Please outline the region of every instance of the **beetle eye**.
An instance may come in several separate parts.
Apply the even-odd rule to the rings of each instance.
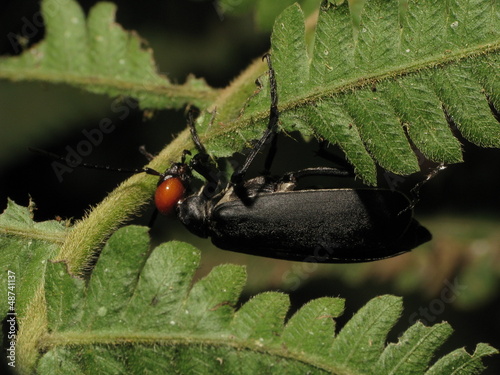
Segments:
[[[172,177],[168,178],[162,182],[158,186],[155,193],[155,203],[156,207],[160,213],[165,214],[169,214],[175,207],[180,199],[184,197],[185,190],[186,190],[182,182],[178,177]]]

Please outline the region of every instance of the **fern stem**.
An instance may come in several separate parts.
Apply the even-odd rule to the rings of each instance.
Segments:
[[[100,204],[95,207],[81,220],[77,222],[63,244],[55,261],[66,261],[70,271],[74,274],[80,274],[85,271],[98,249],[117,228],[139,212],[141,208],[149,202],[157,182],[155,178],[149,175],[141,174],[136,174],[125,181],[106,197]],[[162,171],[174,161],[179,158],[183,150],[191,147],[189,131],[185,130],[156,157],[151,162],[148,167]]]

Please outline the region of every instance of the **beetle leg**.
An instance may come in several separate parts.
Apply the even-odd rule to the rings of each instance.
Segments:
[[[195,121],[192,110],[190,110],[187,117],[188,117],[187,121],[190,131],[192,139],[199,153],[206,154],[207,154],[205,147],[204,147],[199,138],[195,125]]]
[[[150,161],[154,159],[154,155],[153,155],[147,151],[144,145],[141,145],[139,148],[139,152],[146,157],[147,160]]]
[[[290,181],[294,182],[301,178],[311,176],[321,176],[344,177],[352,177],[352,173],[349,171],[341,169],[329,167],[316,167],[312,168],[308,168],[293,172],[290,172],[284,175],[281,181],[285,182]]]
[[[440,163],[430,171],[427,175],[425,179],[417,183],[410,191],[411,195],[412,195],[411,202],[410,206],[406,209],[413,209],[420,199],[420,190],[424,184],[425,184],[430,180],[435,177],[438,173],[447,168],[447,167],[444,163]]]
[[[264,171],[261,173],[266,176],[270,174],[270,169],[277,151],[277,137],[275,133],[272,137],[271,141],[271,145],[267,154],[264,166]]]
[[[265,163],[265,171],[268,173],[276,152],[276,145],[275,136],[277,131],[279,118],[277,82],[276,83],[274,68],[273,70],[270,54],[266,54],[263,58],[267,61],[269,72],[270,91],[271,101],[268,125],[262,137],[258,140],[253,148],[247,156],[242,166],[234,172],[231,178],[231,183],[233,184],[238,195],[243,198],[245,197],[243,186],[244,177],[253,160],[266,144],[271,143],[271,147]]]
[[[190,167],[205,178],[206,182],[201,193],[205,198],[209,199],[217,193],[220,182],[220,177],[210,160],[210,158],[198,135],[195,125],[195,121],[192,109],[188,114],[188,124],[191,134],[192,139],[198,151],[197,155],[194,155],[189,164]],[[190,151],[184,151],[182,161],[184,164],[185,157],[188,153],[190,156]]]

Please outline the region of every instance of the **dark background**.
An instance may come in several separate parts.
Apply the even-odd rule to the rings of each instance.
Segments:
[[[83,138],[82,129],[95,129],[102,118],[109,117],[117,127],[87,158],[85,162],[130,168],[141,167],[145,162],[137,147],[144,144],[151,153],[159,152],[177,133],[185,128],[184,112],[168,110],[155,113],[152,119],[145,119],[142,112],[134,109],[124,120],[110,110],[113,100],[64,86],[33,83],[0,81],[0,206],[3,211],[8,196],[19,204],[27,205],[30,195],[36,203],[35,219],[39,221],[58,217],[79,219],[90,206],[98,203],[126,177],[120,174],[80,168],[67,175],[60,184],[52,169],[50,160],[27,151],[27,147],[36,147],[64,155],[66,146],[75,147]],[[174,82],[183,83],[189,73],[205,78],[209,85],[222,88],[269,48],[269,31],[256,28],[251,12],[239,16],[221,15],[212,1],[147,1],[118,1],[117,21],[127,30],[136,30],[152,47],[160,70]],[[359,277],[358,282],[349,281],[360,268],[352,265],[338,266],[323,265],[302,282],[297,290],[289,290],[278,282],[290,263],[232,254],[211,248],[208,241],[191,238],[173,219],[161,218],[155,225],[153,235],[157,242],[166,238],[187,239],[204,249],[200,276],[207,273],[212,265],[229,261],[247,265],[249,269],[249,287],[242,299],[264,290],[284,290],[290,293],[293,311],[310,299],[327,295],[347,298],[347,308],[339,323],[340,327],[367,301],[377,295],[387,293],[404,295],[405,314],[390,338],[393,342],[399,333],[408,326],[409,316],[421,307],[428,307],[439,295],[439,291],[426,291],[424,287],[404,290],[397,286],[403,275]],[[481,232],[484,219],[493,230],[469,241],[488,240],[498,261],[499,250],[498,229],[500,206],[500,150],[482,149],[462,139],[465,163],[451,166],[423,187],[416,214],[434,233],[434,244],[444,242],[447,237],[445,218],[459,218],[465,228]],[[477,342],[487,342],[500,349],[500,325],[498,317],[498,277],[487,285],[494,290],[481,304],[464,308],[450,304],[431,322],[448,321],[457,331],[443,348],[443,354],[465,345],[470,353]],[[3,56],[17,53],[9,40],[9,33],[20,34],[27,23],[39,9],[38,1],[3,1],[0,5],[0,51]],[[293,170],[319,162],[314,156],[315,142],[306,143],[296,136],[297,140],[280,139],[277,169]],[[490,367],[486,373],[496,373],[500,370],[498,357],[485,360]],[[29,39],[29,46],[43,38],[43,27]],[[136,219],[135,223],[146,224],[151,214],[151,209]],[[95,1],[79,1],[87,11]],[[459,274],[459,270],[446,274],[451,280]],[[266,284],[253,278],[271,281]]]

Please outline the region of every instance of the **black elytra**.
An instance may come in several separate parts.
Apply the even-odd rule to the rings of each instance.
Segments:
[[[178,179],[188,188],[192,169],[196,171],[206,179],[206,183],[198,193],[179,199],[175,193],[175,209],[178,217],[188,230],[203,238],[210,237],[214,245],[221,249],[273,258],[297,261],[331,263],[367,262],[395,256],[407,252],[431,239],[431,234],[413,218],[411,202],[401,192],[375,188],[297,189],[297,180],[307,176],[353,176],[349,171],[329,167],[310,168],[288,173],[280,177],[271,177],[269,172],[276,150],[276,136],[279,117],[277,84],[269,53],[264,57],[268,63],[271,103],[267,129],[248,154],[243,164],[233,174],[229,183],[223,184],[215,167],[211,162],[197,134],[192,117],[188,122],[198,152],[189,163],[176,163],[163,174],[150,170],[144,172],[161,176],[157,188],[164,186],[170,179]],[[267,144],[271,145],[265,164],[265,172],[256,178],[245,180],[245,174],[256,156]],[[165,193],[157,191],[157,201],[162,199],[163,194],[168,195],[168,188]]]

